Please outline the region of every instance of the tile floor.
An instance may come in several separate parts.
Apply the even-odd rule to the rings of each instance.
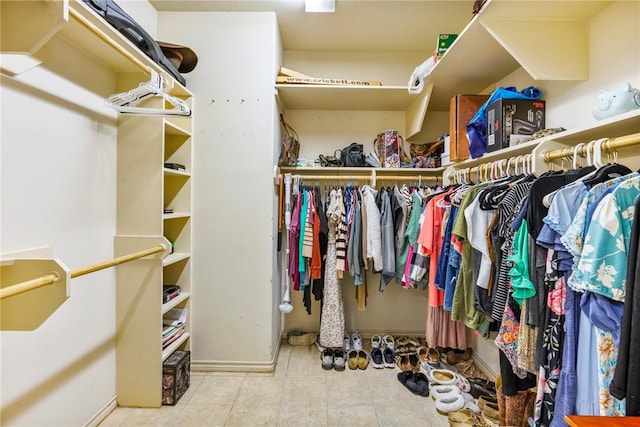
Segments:
[[[361,426],[449,427],[447,418],[437,413],[432,399],[414,395],[397,380],[398,368],[373,369],[371,362],[366,370],[325,371],[321,368],[320,354],[316,346],[292,346],[282,344],[274,373],[206,373],[192,372],[190,388],[176,406],[164,406],[158,409],[126,408],[117,408],[101,423],[99,427],[128,426],[168,426],[191,427],[237,426],[241,427],[264,426]]]

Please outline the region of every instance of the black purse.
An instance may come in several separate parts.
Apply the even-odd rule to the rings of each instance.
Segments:
[[[365,161],[364,149],[363,144],[353,143],[346,147],[341,150],[340,158],[344,167],[365,167],[369,165]]]

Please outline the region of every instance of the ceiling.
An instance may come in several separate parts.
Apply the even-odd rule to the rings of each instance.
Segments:
[[[305,13],[303,0],[149,0],[157,11],[272,11],[276,13],[284,50],[376,51],[429,51],[435,47],[438,34],[447,33],[459,33],[472,17],[473,0],[336,0],[335,13]]]

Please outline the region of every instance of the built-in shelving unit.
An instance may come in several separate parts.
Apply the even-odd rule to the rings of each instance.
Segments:
[[[116,393],[119,406],[160,407],[162,397],[162,363],[176,349],[188,350],[190,346],[189,316],[185,325],[185,332],[168,346],[162,347],[163,315],[173,308],[189,309],[191,294],[190,260],[191,248],[191,186],[192,154],[191,143],[192,125],[190,116],[174,116],[122,114],[118,117],[116,235],[114,239],[114,253],[118,256],[160,245],[172,248],[171,254],[164,257],[143,258],[116,266]],[[1,72],[13,77],[46,62],[49,57],[51,42],[58,37],[115,73],[118,92],[126,92],[149,80],[154,71],[164,78],[164,90],[170,95],[184,100],[191,105],[192,94],[81,0],[1,1],[0,37]],[[163,305],[163,284],[179,285],[182,291],[179,296]],[[167,108],[160,96],[146,101],[145,107]],[[178,163],[185,165],[185,170],[175,170],[164,167],[164,163]],[[166,208],[174,209],[172,214],[163,214]]]

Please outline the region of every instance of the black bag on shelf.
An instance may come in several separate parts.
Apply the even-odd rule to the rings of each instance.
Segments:
[[[365,167],[369,165],[365,162],[364,149],[362,144],[353,143],[348,146],[342,149],[340,157],[342,162],[343,166],[348,167]]]
[[[167,58],[158,44],[138,23],[116,4],[115,0],[82,0],[102,18],[121,33],[151,59],[163,68],[178,81],[182,84],[186,86],[186,82],[184,78],[173,64]]]

